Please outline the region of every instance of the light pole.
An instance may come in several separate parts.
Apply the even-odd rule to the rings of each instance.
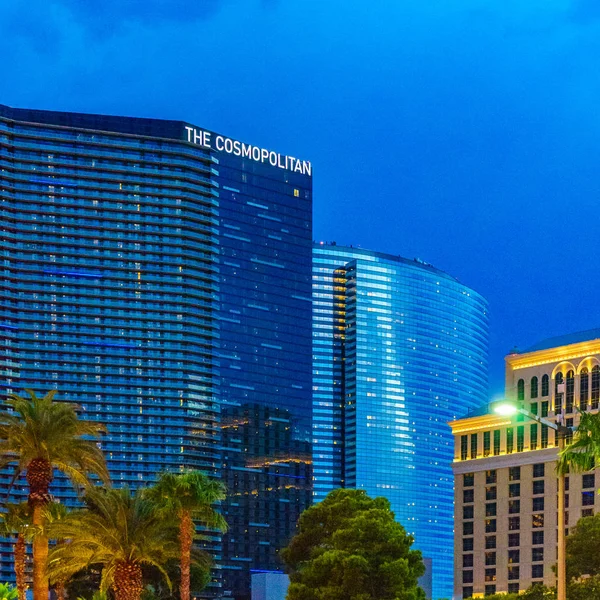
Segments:
[[[557,506],[558,526],[558,534],[557,545],[558,549],[557,564],[557,600],[566,600],[566,549],[565,526],[565,476],[563,472],[558,472],[558,502]],[[515,402],[508,400],[501,400],[490,403],[490,408],[493,412],[505,416],[510,416],[518,413],[523,415],[529,419],[546,426],[555,431],[558,441],[559,453],[564,450],[566,437],[572,433],[572,429],[561,424],[556,423],[538,416],[532,413]]]

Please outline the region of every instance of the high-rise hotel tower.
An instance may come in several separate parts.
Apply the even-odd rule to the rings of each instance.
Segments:
[[[160,470],[196,468],[225,479],[229,497],[223,508],[231,529],[216,548],[220,574],[215,585],[219,594],[240,599],[247,598],[251,570],[278,569],[278,551],[292,533],[297,516],[312,498],[309,448],[311,401],[311,304],[312,176],[310,163],[257,147],[182,122],[17,109],[0,106],[0,296],[0,383],[3,395],[32,388],[40,394],[57,387],[60,399],[79,403],[85,417],[106,423],[109,433],[102,442],[115,484],[135,486],[150,483]],[[61,497],[69,492],[59,479],[52,492]],[[11,576],[6,553],[0,571],[3,578]]]
[[[452,596],[453,484],[452,476],[453,438],[447,421],[481,404],[487,395],[488,327],[487,302],[483,297],[454,278],[424,262],[356,248],[318,244],[313,251],[314,458],[315,500],[321,500],[330,490],[340,486],[365,489],[370,495],[388,497],[397,519],[415,539],[415,545],[429,561],[433,589],[427,589],[433,599]]]

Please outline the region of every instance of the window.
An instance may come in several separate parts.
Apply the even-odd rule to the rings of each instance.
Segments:
[[[462,582],[465,583],[473,583],[473,573],[472,569],[467,571],[463,571]]]
[[[463,522],[463,535],[473,535],[473,522],[471,521],[466,521],[468,522]]]
[[[544,510],[544,498],[543,496],[541,497],[537,497],[533,498],[532,503],[532,510],[535,512]]]
[[[536,531],[532,532],[532,544],[535,545],[543,545],[544,543],[544,532],[542,531]]]
[[[496,565],[496,552],[494,551],[488,551],[490,552],[485,552],[485,565],[487,566]]]
[[[593,506],[594,504],[594,491],[586,491],[582,492],[582,506]]]
[[[584,411],[587,410],[588,405],[589,393],[589,374],[588,370],[585,366],[581,371],[580,376],[580,396],[579,400],[580,406],[580,410]]]
[[[524,379],[519,379],[517,383],[517,400],[522,402],[525,398],[525,384]]]
[[[506,437],[507,443],[506,452],[508,453],[512,453],[514,449],[514,429],[512,428],[507,428],[506,433]]]
[[[589,517],[593,516],[593,509],[583,509],[581,512],[581,517]]]
[[[471,586],[467,586],[469,587],[463,587],[462,591],[462,595],[463,599],[470,598],[473,596],[473,587]]]
[[[549,408],[549,402],[547,401],[545,401],[541,403],[541,417],[546,417],[548,416]]]
[[[497,496],[497,490],[496,486],[488,486],[490,487],[486,487],[486,500],[496,500]]]
[[[524,426],[518,426],[517,429],[517,452],[523,452],[524,450]]]
[[[496,569],[494,568],[488,568],[486,569],[485,570],[485,582],[495,582],[496,580]]]
[[[520,500],[510,500],[509,503],[509,514],[513,514],[521,512],[520,511]]]
[[[463,503],[470,503],[474,502],[474,490],[472,489],[466,489],[464,490],[463,491]]]
[[[538,413],[538,404],[537,402],[534,402],[530,403],[530,412],[535,415],[539,414]]]
[[[519,578],[519,567],[517,566],[509,566],[508,569],[508,579],[511,580],[518,580]]]
[[[520,495],[520,484],[518,483],[511,483],[513,484],[509,484],[509,497],[513,498],[514,497],[519,497]]]
[[[600,396],[600,366],[597,365],[593,367],[591,377],[591,407],[593,410],[598,409],[598,407]]]
[[[467,460],[468,456],[468,436],[466,435],[462,435],[461,438],[461,460]]]
[[[542,513],[537,513],[532,515],[532,528],[540,528],[544,527],[544,514]]]
[[[565,413],[572,413],[574,405],[574,391],[575,375],[573,370],[569,370],[566,377],[565,398]]]
[[[496,594],[496,585],[485,585],[485,590],[484,594],[487,596]]]
[[[486,472],[486,484],[495,484],[497,481],[497,475],[496,470],[489,470],[487,471]]]
[[[533,482],[533,494],[535,495],[540,494],[544,494],[544,480],[536,480],[534,481]]]
[[[541,548],[532,548],[532,562],[543,562],[544,558],[544,549],[543,547]]]
[[[535,450],[537,449],[538,441],[538,425],[536,424],[531,424],[530,427],[530,448],[531,450]]]
[[[472,473],[465,473],[463,476],[463,487],[473,487],[474,485],[474,474]]]
[[[463,556],[463,567],[473,567],[473,554],[466,554],[464,555]]]
[[[508,586],[508,593],[515,593],[515,594],[519,593],[519,584],[517,583],[509,583]]]
[[[508,564],[518,564],[520,561],[520,550],[516,549],[513,549],[508,551]]]
[[[531,378],[530,385],[530,397],[533,399],[538,397],[538,380],[537,376],[535,376]]]
[[[545,464],[543,463],[533,464],[533,477],[535,478],[539,477],[543,477],[545,473]]]
[[[495,430],[493,433],[494,444],[494,448],[493,452],[496,456],[500,454],[501,438],[501,434],[500,430]]]
[[[478,437],[477,434],[471,434],[471,443],[470,458],[473,459],[477,458],[478,441]]]
[[[472,551],[474,546],[474,538],[469,537],[471,538],[464,538],[463,541],[463,551],[466,552]]]
[[[555,394],[554,399],[554,411],[556,415],[561,414],[563,406],[564,386],[564,378],[563,373],[560,371],[556,373],[555,380],[554,390]]]
[[[463,507],[463,519],[473,519],[474,517],[474,506],[472,505],[468,505]]]
[[[532,565],[532,578],[534,579],[543,578],[543,564],[534,564],[536,565]]]
[[[496,516],[496,510],[497,510],[495,501],[492,503],[487,503],[486,506],[486,516],[488,517],[492,516]]]
[[[486,457],[490,455],[491,443],[491,432],[486,430],[483,434],[483,453],[484,457]]]
[[[519,480],[521,476],[521,470],[519,466],[515,466],[517,467],[510,467],[509,470],[509,481],[512,481]]]
[[[594,488],[595,486],[595,476],[592,472],[592,474],[584,474],[582,477],[582,488]]]
[[[492,549],[496,548],[496,537],[497,536],[494,535],[490,536],[486,536],[485,541],[485,548],[488,549]]]
[[[547,397],[549,394],[549,377],[546,373],[542,378],[542,388],[541,393],[542,397]]]
[[[517,517],[509,517],[508,522],[508,527],[509,531],[513,531],[521,529],[520,528],[520,517],[516,516]]]
[[[488,533],[492,533],[496,532],[496,519],[486,519],[485,522],[485,532]]]

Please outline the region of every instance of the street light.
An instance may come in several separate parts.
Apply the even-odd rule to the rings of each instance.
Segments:
[[[557,600],[566,600],[566,549],[565,526],[565,474],[559,471],[558,478],[558,538],[557,543],[558,549],[557,572]],[[509,400],[503,399],[490,403],[490,407],[491,411],[503,416],[512,416],[520,413],[529,419],[546,426],[555,431],[559,442],[559,453],[564,450],[566,437],[572,433],[571,428],[565,426],[543,418],[536,415],[524,408],[519,403]]]

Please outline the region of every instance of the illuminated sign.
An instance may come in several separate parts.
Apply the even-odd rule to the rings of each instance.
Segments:
[[[266,149],[251,145],[219,135],[214,135],[210,132],[202,130],[189,126],[184,126],[187,133],[187,141],[191,143],[222,152],[263,163],[267,163],[275,167],[310,176],[312,175],[312,164],[308,161],[303,161],[291,156],[283,155]]]

